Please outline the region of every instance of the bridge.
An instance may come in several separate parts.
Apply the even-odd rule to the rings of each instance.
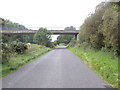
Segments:
[[[38,30],[1,30],[1,34],[10,35],[31,35],[35,34]],[[77,39],[77,36],[79,32],[79,30],[49,30],[51,33],[55,35],[56,34],[62,34],[75,35],[75,39]]]

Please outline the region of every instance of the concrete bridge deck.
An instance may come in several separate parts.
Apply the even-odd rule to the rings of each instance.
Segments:
[[[27,35],[34,34],[38,31],[36,30],[1,30],[2,35],[3,34],[12,35]],[[66,34],[77,35],[79,32],[79,30],[48,30],[53,34]]]

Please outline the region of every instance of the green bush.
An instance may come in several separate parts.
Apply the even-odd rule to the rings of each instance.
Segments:
[[[27,49],[27,45],[26,44],[19,41],[14,41],[11,45],[13,52],[15,52],[19,54],[21,54],[25,53],[25,52]]]
[[[0,63],[5,64],[7,64],[9,62],[9,58],[13,55],[12,54],[16,53],[21,54],[25,53],[25,52],[27,49],[27,45],[26,44],[19,41],[13,41],[15,42],[7,43],[2,43],[0,44],[1,46],[0,47],[2,48],[0,54],[2,57],[2,58],[0,62]]]
[[[0,62],[3,64],[9,63],[8,62],[10,57],[12,53],[12,51],[10,45],[6,43],[2,43],[1,45],[2,49],[1,50],[1,54],[2,58]]]
[[[76,44],[77,43],[76,40],[72,39],[70,43],[69,43],[67,47],[74,47]]]

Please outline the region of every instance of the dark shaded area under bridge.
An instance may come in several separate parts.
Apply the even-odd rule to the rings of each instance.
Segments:
[[[1,30],[1,33],[7,35],[31,35],[36,33],[38,31],[36,30]],[[79,32],[79,30],[49,30],[51,33],[55,35],[56,34],[64,34],[71,35],[75,35],[75,39],[77,39],[77,36]]]

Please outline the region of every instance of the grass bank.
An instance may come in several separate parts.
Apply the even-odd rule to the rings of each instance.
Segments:
[[[1,69],[2,73],[0,77],[3,77],[16,70],[24,65],[29,62],[32,61],[38,57],[46,53],[52,49],[46,47],[34,44],[30,44],[32,45],[28,45],[28,50],[24,53],[26,54],[17,54],[17,53],[12,55],[10,59],[9,58],[9,63],[4,65],[2,65],[2,71]]]
[[[118,88],[118,80],[119,82],[118,77],[118,58],[114,56],[115,55],[111,52],[101,51],[96,51],[93,49],[85,49],[81,47],[75,47],[73,48],[69,48],[74,54],[80,58],[81,58],[82,61],[86,64],[93,70],[98,74],[99,74],[99,75],[101,78],[112,86],[116,88]]]

